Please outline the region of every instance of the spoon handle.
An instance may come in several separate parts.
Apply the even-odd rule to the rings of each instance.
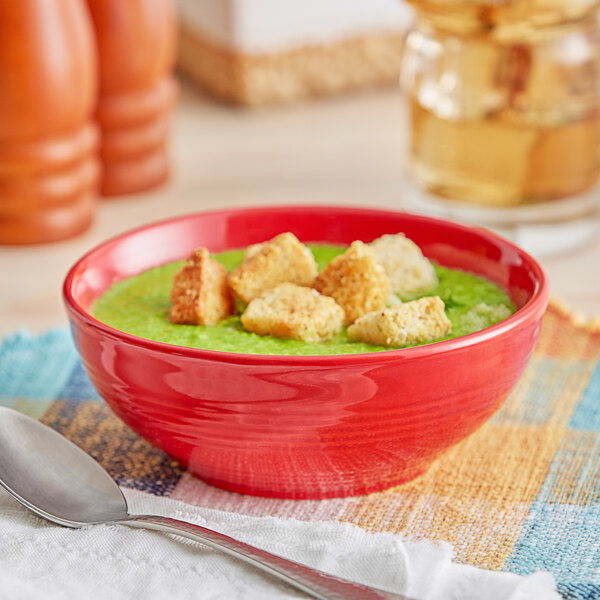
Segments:
[[[130,515],[128,519],[119,522],[131,527],[155,530],[182,536],[205,544],[244,561],[260,569],[319,600],[411,600],[405,596],[369,587],[361,584],[348,581],[295,562],[283,558],[234,539],[230,537],[206,528],[186,522],[166,517],[150,515]]]

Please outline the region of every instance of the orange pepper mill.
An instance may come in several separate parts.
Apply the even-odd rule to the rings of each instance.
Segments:
[[[152,188],[165,182],[169,174],[167,150],[170,111],[177,93],[177,85],[173,75],[176,39],[176,21],[174,4],[169,0],[87,0],[96,33],[99,61],[99,96],[96,114],[96,119],[101,131],[100,154],[102,166],[101,194],[111,196],[138,192]]]
[[[23,244],[47,242],[68,238],[85,230],[91,224],[97,191],[98,176],[97,147],[97,131],[92,118],[96,99],[97,77],[93,32],[85,4],[78,0],[0,0],[0,244]]]

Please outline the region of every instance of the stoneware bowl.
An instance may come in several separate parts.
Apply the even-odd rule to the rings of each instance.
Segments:
[[[513,244],[489,232],[441,220],[397,212],[341,207],[292,207],[288,206],[200,213],[153,224],[109,240],[86,254],[70,269],[64,285],[64,296],[74,339],[90,379],[114,412],[137,433],[187,466],[191,472],[210,484],[235,492],[280,498],[315,499],[363,494],[391,487],[419,476],[444,451],[473,432],[497,410],[525,368],[537,338],[549,294],[546,278],[535,260]],[[289,230],[301,240],[348,244],[357,239],[368,242],[382,234],[404,232],[421,247],[425,255],[443,265],[483,275],[507,290],[519,310],[509,318],[475,334],[419,347],[366,354],[327,356],[269,356],[191,349],[142,339],[102,324],[90,314],[95,300],[113,283],[151,267],[182,258],[201,245],[216,253],[268,239]]]

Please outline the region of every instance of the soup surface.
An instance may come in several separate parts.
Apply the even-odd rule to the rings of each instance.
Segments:
[[[146,339],[188,347],[229,352],[272,355],[330,355],[385,351],[393,348],[349,341],[345,329],[328,341],[315,343],[261,336],[246,332],[242,327],[239,316],[231,316],[215,326],[184,325],[171,323],[166,316],[171,305],[170,292],[174,274],[185,261],[178,261],[151,269],[115,284],[100,297],[94,307],[93,314],[99,320],[117,329]],[[426,295],[439,295],[445,304],[445,311],[452,324],[451,334],[436,341],[459,337],[492,325],[513,313],[515,308],[508,295],[498,286],[484,278],[468,273],[435,265],[439,281],[438,286]],[[344,252],[347,247],[319,244],[309,244],[320,270],[334,257]],[[241,263],[244,250],[234,250],[210,255],[230,270]]]

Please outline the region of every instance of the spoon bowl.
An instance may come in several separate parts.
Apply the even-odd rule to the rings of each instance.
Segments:
[[[37,514],[55,523],[69,527],[80,527],[86,525],[124,519],[128,517],[126,500],[116,483],[98,463],[74,444],[49,427],[16,411],[0,406],[0,483],[18,500]]]
[[[103,523],[115,523],[176,534],[205,544],[244,561],[321,600],[409,600],[404,596],[347,581],[269,553],[204,527],[158,515],[129,515],[126,500],[120,489],[105,470],[92,458],[74,444],[44,424],[9,408],[0,407],[0,483],[15,499],[38,515],[59,525],[76,528]]]

